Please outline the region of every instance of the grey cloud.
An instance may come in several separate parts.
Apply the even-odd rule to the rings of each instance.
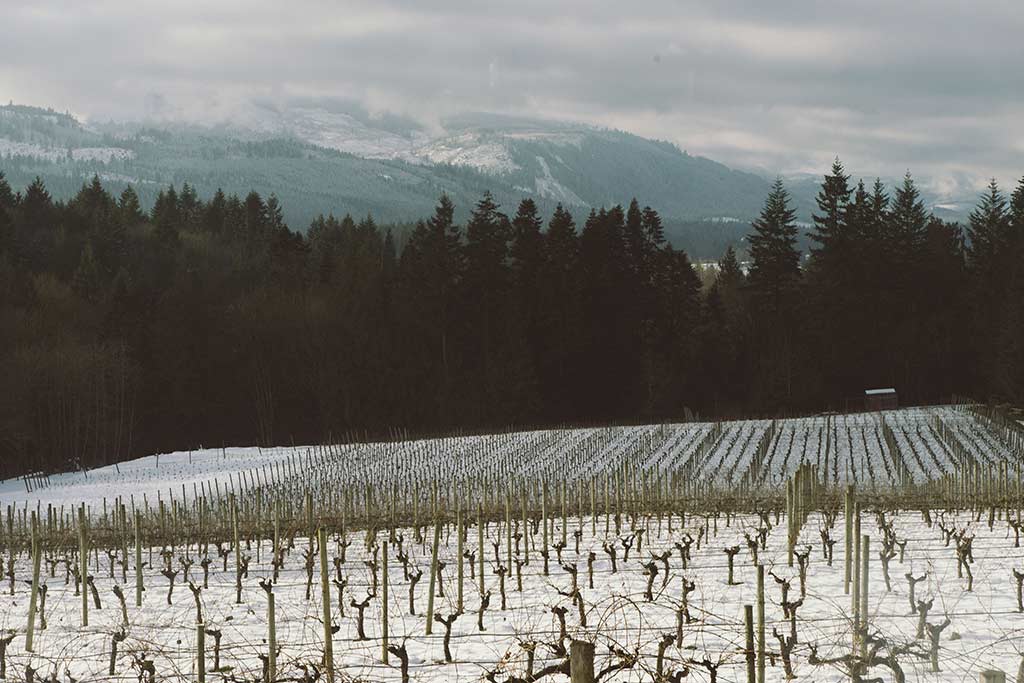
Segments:
[[[227,118],[238,105],[258,99],[278,101],[304,97],[349,99],[428,122],[458,111],[483,110],[580,120],[670,140],[687,149],[731,164],[785,172],[821,171],[836,153],[866,174],[900,175],[907,167],[920,175],[1013,179],[1024,171],[1024,142],[1015,129],[1024,116],[1024,11],[1017,0],[822,3],[796,0],[714,2],[656,0],[634,4],[585,0],[485,3],[478,0],[409,0],[336,2],[311,0],[241,2],[109,0],[85,3],[68,0],[6,7],[0,30],[0,98],[51,106],[98,118],[133,118],[152,114],[154,98],[162,98],[163,111],[190,118]]]

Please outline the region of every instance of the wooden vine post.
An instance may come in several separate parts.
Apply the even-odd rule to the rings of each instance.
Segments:
[[[320,568],[322,592],[322,617],[324,633],[324,665],[329,683],[334,683],[335,679],[333,660],[333,653],[330,586],[330,578],[328,573],[327,550],[327,529],[321,526],[318,531],[320,558]]]
[[[855,514],[854,522],[853,553],[851,609],[853,624],[853,651],[855,655],[859,652],[860,618],[861,558],[861,543],[859,517],[859,510],[857,504],[854,504]]]
[[[268,681],[272,683],[276,680],[276,656],[277,652],[276,639],[276,624],[275,595],[271,586],[267,590],[268,604],[268,646],[269,648],[267,665]]]
[[[511,575],[514,564],[513,562],[512,529],[511,500],[511,488],[506,489],[505,512],[506,539],[507,559],[507,563],[506,567],[509,577]]]
[[[864,535],[861,541],[860,555],[862,564],[860,573],[861,583],[860,596],[861,602],[859,610],[860,618],[860,653],[863,658],[867,653],[868,615],[869,575],[870,543],[870,536]]]
[[[758,683],[765,683],[766,669],[765,597],[765,590],[764,586],[765,574],[765,569],[763,564],[759,564],[757,568],[757,677]]]
[[[233,539],[235,562],[236,588],[236,604],[242,604],[242,577],[241,554],[237,502],[232,495],[231,504],[231,514],[233,533]]]
[[[794,551],[794,539],[796,524],[795,514],[794,493],[795,488],[793,479],[789,478],[786,482],[786,505],[787,527],[787,567],[793,567]]]
[[[548,551],[549,543],[547,520],[547,482],[545,479],[542,487],[541,510],[543,531],[542,532],[542,554],[545,558],[544,567],[544,574],[548,575],[547,567],[548,563],[546,557]]]
[[[88,591],[86,583],[88,574],[88,548],[86,524],[85,507],[83,502],[78,510],[79,569],[80,573],[81,591],[81,624],[84,628],[88,626]]]
[[[484,570],[484,530],[483,523],[482,504],[478,504],[477,522],[478,542],[477,556],[478,564],[478,586],[481,597],[483,599],[485,589]]]
[[[845,533],[844,572],[844,593],[850,595],[852,573],[853,551],[853,489],[852,485],[848,485],[846,489],[845,498]]]
[[[431,635],[434,616],[434,597],[436,588],[438,561],[438,557],[440,538],[440,521],[435,518],[434,533],[432,549],[428,601],[426,617],[426,626],[425,635]]]
[[[570,645],[570,683],[595,683],[594,663],[595,651],[595,644],[584,641],[573,640]]]
[[[462,613],[464,609],[464,560],[463,556],[464,550],[462,510],[461,501],[457,504],[456,513],[457,547],[457,557],[458,561],[457,574],[457,612]],[[385,649],[385,663],[387,659],[386,648]],[[384,559],[386,568],[386,552]]]
[[[198,623],[196,629],[197,679],[198,683],[205,683],[206,679],[205,654],[205,625],[202,623]]]
[[[33,640],[36,616],[39,586],[40,565],[42,552],[38,527],[38,519],[36,511],[31,511],[31,541],[32,563],[32,579],[25,647],[25,652],[33,652]]]
[[[744,609],[745,649],[747,679],[747,683],[756,683],[756,660],[754,644],[753,606],[745,604]]]
[[[135,546],[135,603],[136,607],[142,607],[142,596],[144,591],[142,565],[142,544],[141,533],[142,521],[141,512],[136,510],[134,514],[135,522],[134,534]]]
[[[388,540],[382,541],[381,568],[381,626],[382,648],[382,661],[385,665],[389,664],[389,654],[388,650],[389,644],[388,601],[389,584],[388,567]],[[460,576],[461,574],[461,560],[460,562]],[[461,591],[461,581],[460,583],[460,593]]]

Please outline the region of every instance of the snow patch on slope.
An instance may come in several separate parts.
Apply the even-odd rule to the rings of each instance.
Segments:
[[[409,162],[419,161],[413,151],[415,146],[426,143],[429,139],[424,133],[418,131],[406,136],[381,129],[370,127],[348,114],[330,112],[320,109],[291,109],[284,124],[288,132],[309,143],[371,159],[398,159]]]
[[[8,158],[18,156],[27,157],[54,162],[68,160],[69,156],[73,161],[94,161],[104,163],[110,163],[111,161],[132,159],[136,156],[133,150],[116,147],[96,147],[64,148],[46,147],[33,143],[18,142],[5,138],[0,138],[0,158]]]
[[[564,203],[583,206],[587,206],[586,202],[573,192],[557,181],[552,174],[549,166],[547,162],[543,157],[538,155],[536,158],[542,169],[543,176],[535,178],[535,187],[538,195]]]
[[[487,140],[475,133],[466,133],[433,141],[414,150],[414,154],[422,160],[430,163],[468,166],[487,173],[500,174],[519,170],[520,166],[513,160],[506,146],[501,141]]]

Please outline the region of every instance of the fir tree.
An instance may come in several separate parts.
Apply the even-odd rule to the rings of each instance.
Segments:
[[[3,172],[0,172],[0,256],[9,253],[13,254],[15,247],[14,220],[13,214],[16,207],[16,198],[10,186],[5,179]]]
[[[504,330],[505,302],[507,298],[510,277],[508,264],[510,228],[507,217],[501,213],[490,192],[485,192],[472,211],[466,229],[465,262],[465,296],[467,307],[464,317],[477,343],[472,345],[471,361],[482,380],[479,386],[484,395],[484,403],[474,405],[486,411],[492,409],[498,390],[494,381],[497,369],[495,365],[499,350],[499,334]]]
[[[754,335],[758,342],[758,359],[754,379],[758,400],[779,405],[790,405],[793,399],[797,356],[795,328],[797,324],[797,289],[800,279],[799,254],[796,248],[795,212],[789,207],[789,196],[781,180],[777,178],[758,219],[753,222],[754,233],[749,236],[751,263],[748,284],[754,312]]]
[[[7,180],[3,172],[0,170],[0,210],[11,212],[17,207],[18,199]]]
[[[141,223],[145,220],[145,216],[142,210],[138,195],[132,186],[127,186],[119,196],[118,205],[121,223],[126,226],[135,226]]]
[[[968,233],[970,244],[970,254],[973,267],[989,276],[999,268],[998,258],[1009,244],[1010,220],[1006,200],[999,188],[996,180],[992,179],[985,194],[983,194],[978,205],[970,214]]]
[[[510,251],[512,278],[523,309],[535,306],[539,285],[538,279],[543,252],[542,220],[535,203],[530,197],[522,200],[512,221],[512,238]]]
[[[1024,235],[1024,179],[1022,177],[1010,198],[1009,216],[1012,238],[1015,241],[1019,241]]]
[[[542,353],[538,366],[547,413],[557,415],[562,419],[570,419],[578,415],[575,400],[577,384],[575,380],[579,359],[577,352],[580,326],[579,313],[580,298],[578,282],[579,272],[579,241],[573,216],[558,203],[550,219],[544,239],[543,257],[540,276],[541,288],[544,294],[540,302],[539,316],[542,339]]]
[[[912,267],[922,247],[929,215],[920,198],[920,194],[909,172],[907,172],[902,183],[896,190],[888,216],[889,231],[886,237],[889,246],[898,260],[898,266]]]
[[[781,179],[776,179],[759,217],[751,224],[755,232],[747,238],[752,262],[748,281],[751,291],[776,314],[781,312],[787,296],[793,293],[800,276],[799,253],[796,248],[795,212],[789,205],[789,195]]]
[[[401,257],[400,265],[409,317],[425,337],[427,367],[436,368],[436,379],[430,380],[430,386],[434,387],[437,410],[433,417],[442,424],[446,423],[454,409],[451,404],[454,374],[457,357],[453,343],[459,311],[457,297],[463,281],[465,260],[461,238],[461,230],[454,220],[454,206],[447,194],[442,194],[433,214],[428,220],[417,224]]]
[[[511,318],[515,333],[521,335],[528,354],[528,365],[534,369],[539,363],[545,345],[540,330],[541,322],[542,276],[544,248],[542,221],[533,199],[527,198],[520,203],[512,223],[512,239],[510,249],[510,265],[512,285]]]
[[[849,176],[845,174],[841,163],[837,157],[833,163],[830,175],[826,175],[816,199],[819,213],[813,215],[814,229],[810,234],[811,239],[818,244],[811,249],[814,256],[820,259],[826,259],[832,250],[840,250],[846,235],[845,215],[852,191],[849,185]]]
[[[74,291],[85,300],[95,304],[100,298],[102,285],[99,266],[95,258],[92,245],[86,242],[81,254],[80,261],[73,278]]]
[[[1006,312],[1005,302],[1014,265],[1012,261],[1011,220],[1006,200],[994,178],[970,215],[968,231],[970,266],[974,273],[973,292],[974,326],[974,342],[979,359],[983,384],[988,391],[994,390],[998,382],[999,367],[996,355],[996,345],[998,337],[1003,328],[1003,317]]]

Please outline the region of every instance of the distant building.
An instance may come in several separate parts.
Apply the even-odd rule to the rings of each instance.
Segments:
[[[865,390],[865,410],[872,411],[890,410],[898,408],[898,397],[895,388],[879,388]]]

